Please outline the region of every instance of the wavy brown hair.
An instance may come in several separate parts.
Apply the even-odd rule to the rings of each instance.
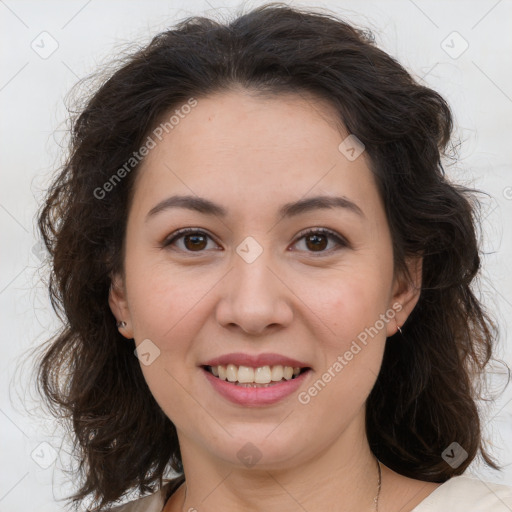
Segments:
[[[102,199],[96,192],[126,163],[164,116],[190,99],[241,87],[260,95],[303,94],[326,100],[348,131],[364,142],[392,232],[395,271],[406,275],[406,257],[423,256],[422,288],[418,303],[403,328],[403,335],[397,334],[387,340],[381,371],[366,404],[366,431],[372,451],[385,465],[405,476],[438,483],[462,473],[479,453],[490,467],[499,469],[486,450],[476,401],[483,395],[477,384],[492,355],[498,329],[471,288],[480,270],[477,191],[449,182],[441,163],[450,142],[453,121],[449,106],[439,94],[416,81],[397,61],[376,46],[370,32],[353,27],[330,13],[296,9],[282,4],[267,4],[224,23],[203,17],[187,18],[172,29],[156,35],[148,45],[124,57],[72,118],[69,156],[53,182],[38,215],[38,226],[52,259],[48,285],[53,308],[66,325],[46,344],[37,368],[37,386],[54,414],[71,422],[82,487],[71,497],[75,504],[91,496],[97,509],[110,505],[132,489],[144,493],[155,490],[169,470],[184,472],[175,427],[154,399],[144,379],[132,340],[127,342],[118,331],[108,301],[111,274],[123,271],[125,229],[138,165]],[[455,440],[469,455],[461,465],[453,469],[442,457],[442,452]]]

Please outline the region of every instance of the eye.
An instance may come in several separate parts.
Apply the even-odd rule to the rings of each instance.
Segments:
[[[298,242],[304,239],[305,245],[308,251],[308,252],[323,253],[328,253],[334,250],[345,247],[349,247],[348,242],[341,236],[325,228],[318,228],[314,229],[310,229],[299,234]],[[328,244],[328,239],[334,240],[337,246],[336,247],[325,250]]]
[[[203,231],[193,228],[183,228],[176,232],[163,242],[162,247],[167,247],[172,245],[177,241],[183,239],[183,246],[178,248],[185,252],[201,252],[208,247],[207,246],[208,239],[211,239],[210,235]]]
[[[323,253],[349,246],[348,242],[341,236],[325,228],[317,228],[315,229],[309,229],[300,233],[298,238],[296,244],[304,239],[307,252]],[[194,228],[183,228],[174,233],[162,243],[162,247],[168,247],[175,244],[178,241],[183,241],[183,245],[179,249],[185,252],[201,252],[208,248],[208,239],[213,240],[209,234],[201,230]],[[335,240],[335,247],[326,250],[329,239]]]

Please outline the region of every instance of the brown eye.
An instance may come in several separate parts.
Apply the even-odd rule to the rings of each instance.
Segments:
[[[202,235],[192,234],[194,235],[186,235],[183,237],[185,248],[192,250],[200,250],[205,248],[206,244],[206,237]]]
[[[329,230],[322,228],[321,229],[311,230],[305,232],[299,237],[298,241],[305,240],[306,252],[324,254],[343,247],[349,247],[348,243],[344,238]],[[161,245],[165,247],[177,246],[180,251],[191,253],[193,252],[198,253],[202,252],[208,248],[208,241],[213,239],[207,233],[193,228],[185,228],[175,233]],[[329,243],[332,239],[335,243],[334,247],[328,248]],[[181,240],[183,245],[178,244]]]
[[[321,254],[326,253],[345,247],[349,247],[348,242],[342,237],[331,231],[324,228],[312,229],[302,233],[299,236],[298,242],[304,240],[306,249],[306,252],[319,253]],[[327,249],[330,239],[335,241],[334,247]]]
[[[203,252],[208,247],[208,242],[211,237],[205,232],[190,228],[187,228],[180,230],[173,235],[162,244],[163,247],[169,247],[177,244],[179,250],[186,252]],[[184,242],[180,245],[175,243],[182,240]]]
[[[306,246],[313,251],[324,250],[328,243],[326,235],[320,234],[312,234],[305,237],[306,241]]]

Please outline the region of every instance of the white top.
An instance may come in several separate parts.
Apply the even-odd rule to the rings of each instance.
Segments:
[[[477,478],[462,475],[451,478],[436,489],[410,512],[512,512],[512,487],[500,484],[485,482]],[[169,482],[154,494],[138,499],[112,509],[112,512],[162,512],[165,505],[165,498],[171,482]]]
[[[450,479],[436,489],[414,508],[412,512],[505,512],[512,512],[512,487],[504,485],[484,481],[474,477],[460,475]]]

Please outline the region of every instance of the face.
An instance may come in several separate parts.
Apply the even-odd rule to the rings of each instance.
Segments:
[[[419,298],[417,291],[394,276],[392,242],[384,208],[364,151],[358,158],[338,148],[347,135],[338,129],[330,107],[312,98],[289,96],[261,99],[243,91],[218,94],[197,100],[197,105],[157,142],[139,169],[127,225],[124,275],[113,276],[114,286],[109,302],[115,317],[128,323],[122,334],[136,340],[142,372],[156,400],[179,431],[180,445],[217,461],[243,465],[241,454],[250,441],[263,467],[274,468],[300,463],[339,441],[345,431],[364,437],[364,403],[378,375],[386,340],[403,323]],[[260,369],[254,372],[265,380],[269,371],[279,378],[279,363],[302,369],[298,377],[265,387],[250,388],[216,378],[204,366],[228,354],[223,362]],[[175,195],[212,202],[219,208],[194,207],[191,203],[164,202]],[[250,370],[242,368],[236,378],[252,380]],[[317,196],[326,196],[323,201],[306,202]],[[193,233],[178,232],[188,227]]]

